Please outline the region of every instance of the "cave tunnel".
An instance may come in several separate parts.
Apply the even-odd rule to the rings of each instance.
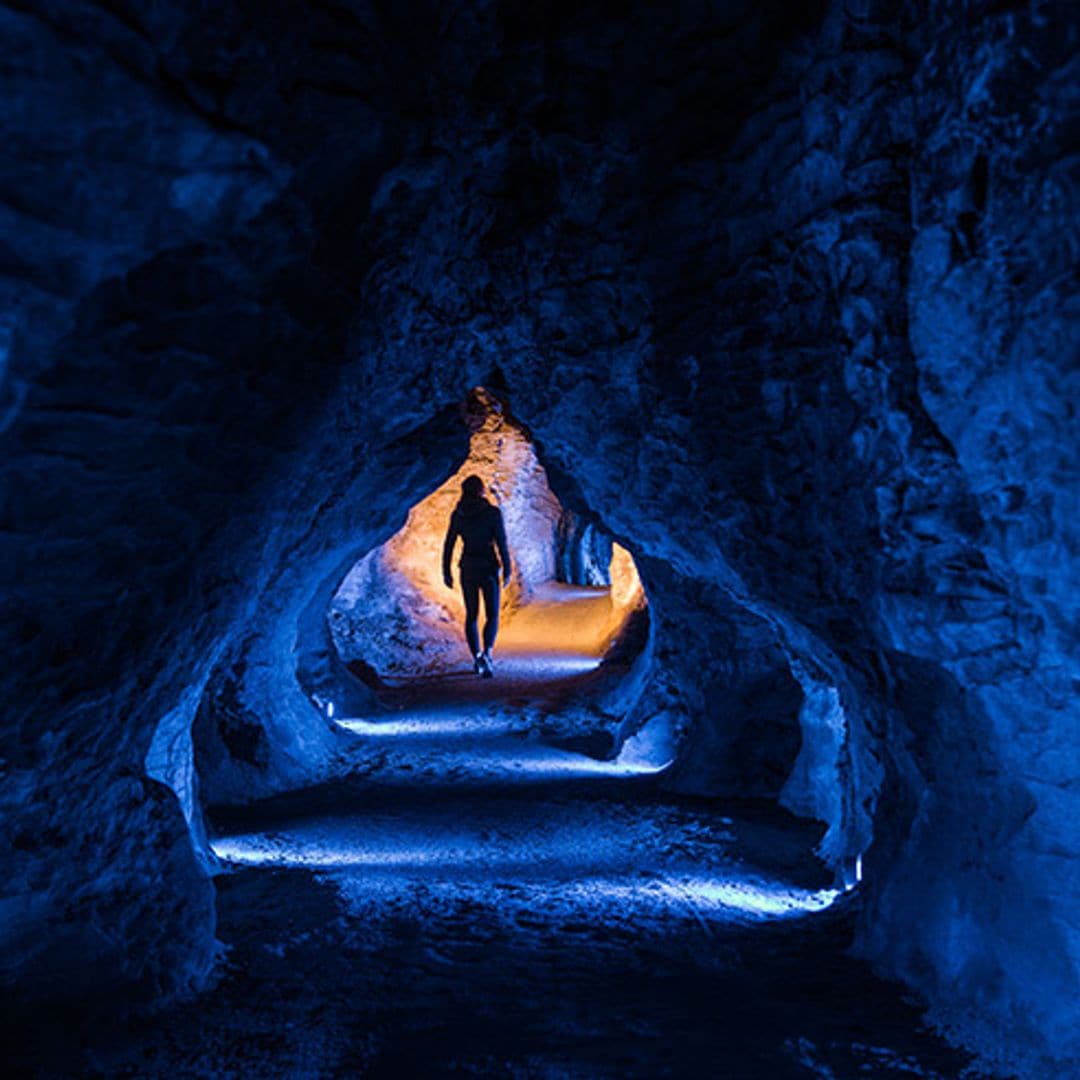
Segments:
[[[1077,153],[1080,24],[1075,3],[844,0],[595,4],[341,0],[218,3],[47,0],[2,4],[0,207],[0,630],[6,659],[0,686],[0,981],[10,1068],[31,1076],[985,1077],[1059,1080],[1080,1075],[1080,722],[1076,603],[1080,582],[1080,332]],[[471,475],[502,517],[511,558],[489,678],[466,642],[457,550],[448,588],[441,562],[446,529]]]
[[[615,654],[628,652],[631,635],[641,640],[643,629],[630,626],[632,615],[647,623],[645,595],[631,553],[592,524],[564,508],[552,491],[527,434],[514,424],[504,405],[480,387],[471,397],[469,455],[456,472],[409,510],[405,526],[384,544],[360,558],[335,592],[328,615],[335,651],[356,675],[375,684],[451,672],[472,661],[461,635],[466,612],[460,591],[443,584],[441,553],[450,518],[466,477],[478,476],[503,515],[511,555],[512,574],[501,595],[502,616],[497,638],[501,677],[526,675],[544,657],[544,674],[587,672]]]

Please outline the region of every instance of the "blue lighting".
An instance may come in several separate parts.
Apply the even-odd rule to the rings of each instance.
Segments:
[[[397,846],[389,836],[381,846],[359,847],[344,837],[306,837],[299,832],[244,834],[216,840],[212,847],[220,859],[237,866],[306,869],[326,872],[350,894],[385,891],[388,873],[401,883],[423,880],[426,887],[456,891],[464,882],[482,886],[511,876],[525,888],[541,889],[559,903],[582,907],[650,910],[686,908],[700,915],[722,918],[737,915],[764,921],[787,919],[824,911],[834,903],[841,892],[834,889],[807,890],[752,874],[732,865],[710,875],[680,871],[642,875],[626,867],[628,853],[623,842],[578,831],[535,850],[516,854],[495,850],[460,832],[414,845]]]
[[[369,737],[390,738],[439,736],[450,736],[505,735],[519,729],[521,725],[506,716],[435,716],[424,714],[400,720],[383,720],[343,719],[338,721],[339,726],[358,735]]]
[[[591,880],[569,887],[568,893],[597,901],[609,901],[628,904],[667,907],[684,904],[704,913],[717,914],[735,912],[765,920],[783,919],[824,911],[832,905],[840,894],[837,890],[803,890],[788,886],[733,875],[729,878],[698,876],[679,876],[654,879]]]

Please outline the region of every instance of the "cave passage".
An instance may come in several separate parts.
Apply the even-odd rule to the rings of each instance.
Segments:
[[[395,706],[377,718],[340,720],[355,736],[349,774],[318,787],[212,813],[213,849],[230,871],[219,883],[221,932],[233,949],[233,974],[197,1021],[227,1041],[239,1026],[266,1040],[276,1069],[324,1055],[361,1075],[721,1076],[756,1077],[954,1075],[962,1059],[920,1030],[916,1010],[845,952],[850,932],[849,897],[811,853],[822,829],[763,801],[688,800],[665,789],[666,765],[640,735],[607,761],[572,747],[589,720],[588,696],[524,696],[514,680],[480,679],[418,679],[391,695]],[[307,1017],[308,1032],[282,1034],[269,1017]]]
[[[466,691],[450,684],[469,679],[471,661],[462,633],[464,611],[455,556],[455,587],[449,590],[442,581],[441,554],[448,523],[466,477],[479,476],[504,519],[513,570],[510,584],[502,591],[500,629],[494,652],[499,681],[513,684],[517,693],[546,696],[569,689],[608,659],[630,660],[642,647],[647,630],[647,600],[631,552],[560,503],[527,435],[508,415],[504,403],[480,387],[470,396],[467,415],[471,430],[469,453],[462,466],[434,491],[410,509],[405,525],[382,546],[364,555],[348,574],[332,600],[328,620],[335,647],[353,673],[382,689],[404,689],[417,680],[442,680],[451,694]]]
[[[334,714],[331,702],[316,702],[350,738],[346,772],[324,784],[245,805],[211,808],[212,849],[229,872],[221,881],[221,918],[236,925],[235,947],[260,971],[257,982],[238,972],[228,993],[244,996],[245,1022],[263,1030],[256,1005],[268,980],[283,981],[303,1011],[318,1000],[318,1040],[340,1042],[350,1068],[382,1075],[490,1074],[802,1076],[815,1067],[897,1076],[955,1059],[925,1034],[895,991],[843,954],[849,927],[849,891],[813,854],[823,826],[795,817],[770,800],[692,800],[666,784],[678,738],[663,717],[647,718],[629,733],[620,727],[654,661],[645,591],[630,552],[563,509],[531,445],[494,398],[478,392],[469,457],[443,485],[412,508],[404,528],[356,563],[334,595],[326,620],[340,658],[377,692],[375,706],[363,715]],[[446,522],[465,475],[480,474],[504,511],[515,566],[493,680],[475,676],[462,640],[460,599],[441,582],[440,553]],[[261,931],[255,934],[243,906],[257,906]],[[313,1053],[301,1040],[277,1055]],[[358,1041],[342,1027],[366,1032]]]
[[[628,3],[388,0],[0,0],[0,626],[0,1035],[12,1075],[43,1077],[733,1078],[1078,1080],[1080,1067],[1080,11],[1078,0],[632,0]],[[440,548],[464,478],[476,473],[504,514],[513,562],[489,679],[466,651],[461,594],[444,584]]]

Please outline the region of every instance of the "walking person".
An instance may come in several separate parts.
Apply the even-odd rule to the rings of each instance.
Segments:
[[[462,483],[462,495],[451,516],[443,547],[442,560],[444,584],[453,589],[452,558],[456,542],[459,536],[463,543],[458,569],[465,607],[465,635],[474,663],[474,671],[486,679],[494,675],[491,653],[498,631],[500,604],[500,575],[502,586],[508,585],[511,577],[511,564],[501,510],[485,498],[483,480],[472,474]],[[485,618],[482,649],[478,624],[480,596],[484,602]]]

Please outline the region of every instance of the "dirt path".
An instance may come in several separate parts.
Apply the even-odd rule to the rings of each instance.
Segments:
[[[663,793],[659,775],[550,745],[536,714],[537,702],[553,708],[571,688],[556,656],[506,649],[499,679],[451,676],[398,687],[397,707],[384,718],[345,723],[357,734],[353,773],[314,789],[211,815],[215,849],[230,868],[219,880],[219,936],[226,946],[220,981],[208,994],[163,1016],[123,1022],[98,1015],[19,1033],[15,1069],[33,1060],[36,1075],[272,1077],[710,1077],[748,1079],[960,1076],[966,1060],[920,1029],[918,1012],[846,953],[856,894],[839,894],[809,853],[819,831],[770,806],[693,801]]]
[[[299,917],[287,945],[251,944],[267,965],[269,948],[297,959],[309,945],[324,956],[299,995],[320,1016],[314,1034],[279,1036],[279,1056],[295,1059],[311,1037],[328,1075],[575,1077],[728,1077],[732,1078],[958,1076],[965,1060],[919,1029],[918,1013],[845,952],[855,894],[839,894],[810,853],[819,831],[768,805],[722,805],[665,795],[659,775],[552,746],[538,729],[534,707],[567,691],[557,662],[535,650],[504,654],[502,677],[485,682],[470,675],[421,680],[399,689],[398,708],[386,718],[345,723],[358,735],[355,774],[343,781],[216,816],[216,850],[239,872],[223,882],[223,912],[242,894],[273,892],[275,911],[289,910],[291,889],[332,906],[329,923]]]

